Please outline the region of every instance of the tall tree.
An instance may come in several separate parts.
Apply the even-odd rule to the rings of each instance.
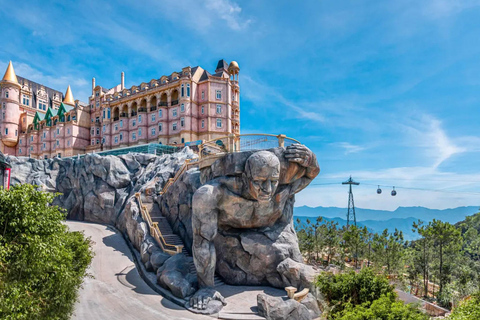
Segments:
[[[459,257],[463,242],[460,231],[449,223],[434,219],[434,220],[429,223],[427,229],[431,235],[433,242],[433,246],[437,261],[437,271],[439,283],[438,297],[442,295],[445,284],[450,281],[451,274],[458,257]]]
[[[402,265],[403,257],[403,248],[404,246],[403,233],[395,228],[395,232],[391,234],[388,233],[388,229],[386,229],[380,234],[374,234],[372,242],[372,246],[374,253],[374,260],[377,267],[385,267],[388,274],[397,273]]]
[[[413,246],[417,254],[414,257],[414,268],[418,269],[423,275],[423,292],[425,297],[429,296],[428,295],[428,285],[430,269],[432,250],[432,239],[430,231],[424,224],[423,221],[419,220],[413,223],[413,231],[418,233],[422,237],[413,243]]]

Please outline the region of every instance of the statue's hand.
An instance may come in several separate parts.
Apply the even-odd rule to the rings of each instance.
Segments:
[[[223,296],[217,291],[212,288],[205,288],[198,290],[190,299],[190,307],[197,309],[204,310],[207,306],[210,301],[217,300],[221,302],[224,306],[227,304]]]
[[[305,146],[300,144],[295,144],[288,146],[285,151],[285,156],[288,160],[288,161],[297,163],[302,166],[304,167],[308,167],[311,163],[313,156],[313,155],[312,151]]]

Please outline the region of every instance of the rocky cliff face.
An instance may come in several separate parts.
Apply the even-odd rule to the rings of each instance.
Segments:
[[[101,156],[94,154],[88,154],[82,158],[56,158],[44,160],[38,160],[27,158],[8,157],[7,161],[12,165],[12,184],[27,183],[37,185],[47,191],[61,193],[54,199],[54,204],[66,209],[68,219],[88,221],[113,225],[128,235],[135,248],[140,251],[143,242],[153,243],[153,239],[149,237],[146,224],[141,217],[138,204],[133,195],[147,188],[160,188],[172,177],[186,159],[196,157],[188,148],[183,151],[174,155],[157,156],[146,154],[130,154],[118,156]]]

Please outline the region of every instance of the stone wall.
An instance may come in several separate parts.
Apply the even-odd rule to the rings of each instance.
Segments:
[[[36,185],[47,191],[61,193],[54,199],[54,204],[66,209],[68,219],[86,221],[113,225],[128,236],[136,249],[140,251],[143,243],[155,243],[148,233],[147,227],[140,214],[138,203],[134,196],[136,192],[142,191],[146,188],[162,187],[173,176],[186,159],[197,157],[187,148],[178,154],[157,156],[148,154],[130,154],[118,156],[101,156],[94,154],[88,154],[82,158],[56,158],[44,160],[10,156],[6,159],[12,166],[12,185],[23,183],[28,183]]]

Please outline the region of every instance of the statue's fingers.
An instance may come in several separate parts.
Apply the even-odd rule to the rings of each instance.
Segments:
[[[198,307],[198,297],[194,297],[193,300],[194,301],[193,308],[197,309]]]
[[[219,301],[225,306],[227,304],[224,297],[217,291],[214,296],[214,300],[215,299]]]
[[[305,162],[305,159],[301,158],[292,158],[288,159],[288,161],[293,162],[301,163]]]
[[[213,299],[211,297],[207,297],[204,302],[205,308],[207,308],[208,303]]]

